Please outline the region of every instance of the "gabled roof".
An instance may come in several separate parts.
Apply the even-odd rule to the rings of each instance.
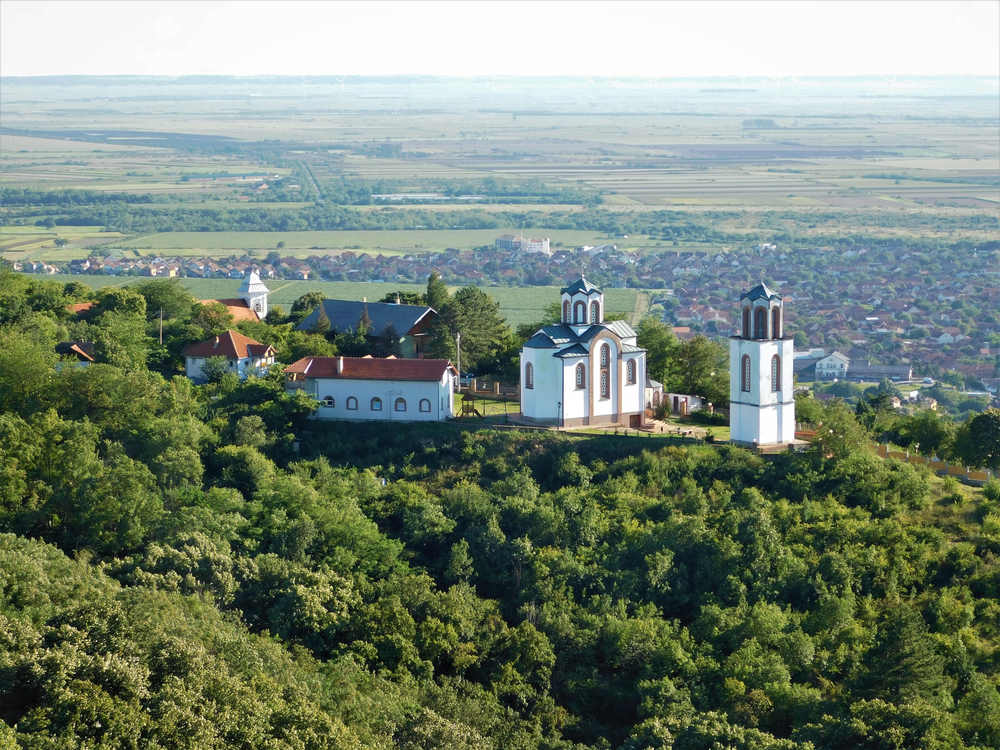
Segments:
[[[525,348],[555,348],[556,346],[555,342],[547,335],[540,331],[523,344]]]
[[[769,301],[774,300],[782,301],[782,296],[771,289],[763,282],[740,296],[741,301],[745,299],[752,301],[762,299]]]
[[[573,294],[581,292],[589,295],[591,293],[602,293],[601,289],[590,283],[582,275],[580,279],[569,286],[560,290],[560,294],[565,293]]]
[[[285,374],[300,374],[310,378],[440,382],[448,370],[457,375],[455,368],[449,360],[425,359],[408,359],[359,357],[307,357],[297,361],[284,369]]]
[[[270,346],[260,343],[238,332],[230,330],[217,337],[201,342],[187,344],[182,352],[183,356],[202,357],[223,356],[231,360],[268,356],[276,351]]]
[[[585,347],[580,344],[575,344],[553,355],[560,358],[584,357],[589,356],[589,352]]]
[[[372,323],[371,335],[379,336],[390,323],[400,337],[406,335],[422,320],[428,320],[436,313],[431,307],[416,305],[399,305],[388,303],[369,303],[341,300],[324,300],[320,305],[330,322],[330,330],[343,334],[348,328],[355,329],[366,307],[368,316]],[[314,331],[319,315],[319,306],[297,326],[298,330]]]
[[[605,323],[591,326],[579,335],[579,340],[585,342],[591,340],[604,330],[608,330],[620,338],[633,338],[637,336],[636,332],[624,321],[611,321]]]

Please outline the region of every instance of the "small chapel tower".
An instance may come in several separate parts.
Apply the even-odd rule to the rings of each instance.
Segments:
[[[602,290],[592,284],[582,277],[577,281],[561,290],[561,323],[582,329],[594,325],[599,325],[603,323],[604,308],[604,296]]]
[[[784,335],[784,306],[782,296],[762,283],[740,297],[740,334],[730,339],[730,418],[731,440],[739,444],[761,446],[787,444],[794,440],[795,426],[795,407],[793,395],[793,340]]]
[[[255,311],[259,319],[263,320],[267,314],[267,297],[270,290],[266,287],[255,270],[248,270],[241,286],[238,292],[240,298],[244,300],[249,308]]]

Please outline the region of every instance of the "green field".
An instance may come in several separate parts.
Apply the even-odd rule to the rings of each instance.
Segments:
[[[464,249],[493,244],[497,236],[517,230],[500,228],[480,230],[440,230],[342,231],[260,232],[166,232],[139,237],[123,242],[120,246],[144,250],[169,250],[183,254],[254,249],[274,250],[279,242],[285,242],[284,251],[311,249],[356,249],[386,251],[429,250],[442,250],[449,247]],[[553,244],[560,243],[567,247],[620,243],[604,234],[584,231],[535,228],[525,231],[526,236],[550,238]]]
[[[292,281],[276,279],[266,282],[271,290],[270,303],[282,305],[287,313],[294,301],[308,291],[320,290],[327,298],[359,301],[365,298],[374,302],[393,290],[423,292],[426,288],[425,284],[349,282]],[[537,321],[542,317],[545,307],[559,299],[559,287],[522,287],[486,286],[485,290],[500,304],[500,311],[512,327]],[[236,298],[241,279],[185,279],[181,282],[199,299]],[[609,313],[634,313],[640,292],[634,289],[605,289],[606,308]],[[76,276],[59,274],[43,278],[61,281],[80,281],[96,289],[138,283],[144,279],[133,277],[93,276]],[[648,304],[648,297],[643,294],[643,304]],[[453,292],[460,287],[449,287]]]

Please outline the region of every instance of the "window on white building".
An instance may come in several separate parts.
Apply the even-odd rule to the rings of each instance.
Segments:
[[[579,389],[584,387],[585,383],[585,367],[582,363],[577,365],[576,370],[576,387]]]
[[[601,374],[600,384],[601,390],[601,398],[609,398],[609,390],[608,375],[607,371],[602,371]]]
[[[370,406],[371,411],[382,411],[382,401],[379,397],[375,397],[371,399]]]
[[[346,402],[346,410],[358,410],[358,400],[354,397],[349,397]]]
[[[635,360],[629,360],[626,367],[627,379],[628,384],[634,384],[636,381],[636,367]]]
[[[533,367],[532,363],[527,363],[525,367],[525,389],[533,389]]]
[[[421,399],[419,403],[419,411],[422,412],[429,413],[431,410],[431,402],[427,399]]]
[[[405,412],[407,409],[406,401],[402,397],[395,399],[395,412]]]
[[[325,408],[333,408],[335,405],[335,399],[329,395],[324,398],[322,403]]]

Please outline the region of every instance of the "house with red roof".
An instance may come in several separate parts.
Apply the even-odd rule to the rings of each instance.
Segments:
[[[187,344],[182,353],[185,358],[186,376],[197,382],[204,382],[206,378],[202,370],[205,360],[211,357],[225,357],[229,362],[229,371],[237,374],[243,381],[253,372],[264,374],[275,361],[275,351],[273,347],[258,342],[236,331],[231,330],[206,341]]]
[[[319,402],[315,417],[321,419],[388,421],[441,421],[454,417],[454,394],[457,371],[450,361],[433,359],[409,359],[337,356],[333,357],[307,357],[285,367],[288,391],[303,389]]]

